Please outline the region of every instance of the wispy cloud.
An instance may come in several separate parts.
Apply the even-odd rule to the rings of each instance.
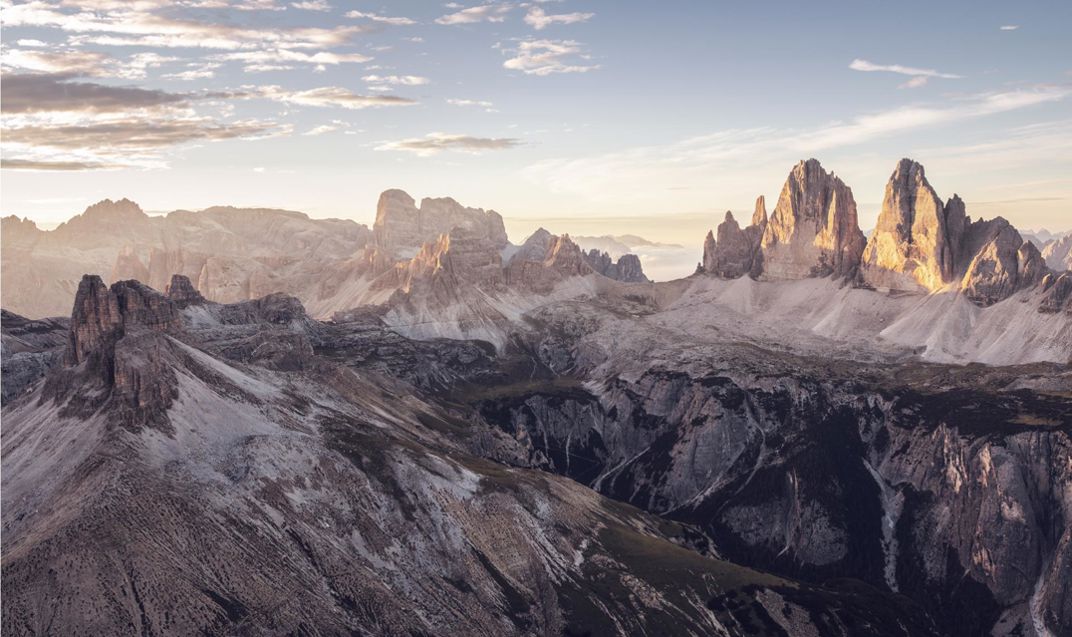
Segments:
[[[56,28],[74,34],[70,40],[72,44],[98,44],[110,46],[129,46],[175,48],[201,48],[235,50],[265,47],[277,47],[295,49],[319,49],[346,44],[362,33],[369,31],[370,27],[363,25],[348,25],[329,28],[313,27],[288,27],[256,28],[221,22],[207,22],[176,18],[151,10],[168,6],[168,3],[105,3],[95,11],[67,8],[36,1],[18,4],[5,3],[3,21],[6,28],[19,26]],[[263,10],[269,7],[286,9],[272,3],[252,3],[248,0],[242,3],[232,4],[230,8]]]
[[[584,22],[594,17],[595,13],[577,12],[558,14],[547,14],[545,10],[541,7],[536,6],[530,8],[524,19],[525,22],[537,30],[541,30],[553,24],[562,24],[566,25]]]
[[[380,23],[398,26],[407,26],[416,24],[416,21],[406,17],[393,17],[367,12],[352,10],[345,14],[346,17],[356,19],[365,19]]]
[[[328,65],[332,66],[349,63],[364,63],[373,59],[368,56],[356,53],[339,53],[324,51],[309,53],[303,51],[277,48],[216,54],[207,59],[218,61],[239,61],[245,63],[244,71],[249,72],[259,72],[291,69],[293,64],[306,64],[321,68]]]
[[[71,74],[9,74],[0,75],[0,91],[3,95],[2,110],[5,115],[26,113],[59,112],[105,113],[176,105],[188,101],[188,96],[164,91],[131,87],[113,86],[90,82],[73,81],[75,76]]]
[[[317,136],[349,128],[349,124],[347,122],[340,120],[332,120],[330,123],[317,126],[302,134],[308,136]]]
[[[474,23],[487,22],[497,23],[505,21],[506,14],[514,7],[510,4],[486,4],[466,8],[440,17],[435,20],[436,24],[446,25],[470,24]]]
[[[831,123],[810,129],[758,128],[725,130],[664,145],[627,148],[609,153],[585,157],[545,160],[529,166],[523,173],[527,178],[554,191],[578,194],[595,201],[613,201],[632,198],[651,198],[668,184],[693,183],[720,174],[723,181],[753,175],[757,164],[782,164],[835,149],[849,147],[910,131],[1018,110],[1066,99],[1072,92],[1069,87],[1040,87],[1036,89],[972,95],[941,105],[913,105],[860,115],[848,121]]]
[[[570,40],[527,40],[518,42],[516,47],[511,49],[513,57],[504,61],[503,68],[520,71],[526,74],[544,76],[560,73],[581,73],[598,69],[600,65],[587,63],[591,57],[584,52],[580,43]]]
[[[384,76],[372,74],[361,77],[366,82],[372,84],[384,84],[398,86],[412,86],[425,85],[429,83],[429,79],[421,76],[407,75],[390,75]]]
[[[299,91],[289,90],[277,85],[259,86],[232,95],[241,98],[260,98],[298,105],[318,107],[333,107],[354,110],[395,106],[405,106],[416,104],[415,100],[393,95],[368,95],[358,94],[341,87],[323,87]]]
[[[940,72],[936,70],[905,66],[897,64],[885,65],[877,64],[861,59],[855,59],[849,65],[849,69],[865,72],[888,72],[903,75],[911,76],[910,80],[901,85],[901,88],[917,88],[925,85],[930,78],[961,79],[961,75]]]
[[[4,169],[36,171],[60,171],[113,170],[128,167],[118,163],[107,163],[87,161],[68,161],[58,160],[54,161],[44,160],[14,159],[2,158],[0,162],[0,168]]]
[[[1000,31],[1012,31],[1017,30],[1021,27],[1018,25],[1004,25],[1000,26]]]
[[[502,150],[511,148],[521,145],[521,141],[514,138],[489,138],[466,135],[435,132],[421,138],[412,138],[394,141],[383,142],[374,149],[381,151],[402,151],[409,152],[421,157],[431,156],[444,151],[458,151],[476,154],[491,150]]]
[[[326,12],[331,10],[332,6],[325,0],[304,0],[299,2],[292,2],[290,6],[297,9],[313,11]]]
[[[453,98],[449,98],[445,101],[451,105],[463,107],[475,107],[480,108],[489,113],[497,112],[492,102],[484,100],[461,99]]]

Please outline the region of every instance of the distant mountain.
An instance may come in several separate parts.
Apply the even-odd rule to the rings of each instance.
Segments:
[[[3,283],[0,300],[8,310],[35,317],[53,316],[67,313],[80,276],[89,270],[111,281],[134,279],[162,290],[173,274],[184,274],[210,300],[225,302],[246,300],[274,293],[295,294],[320,317],[371,302],[382,302],[409,279],[395,272],[426,247],[442,256],[449,250],[449,244],[435,245],[455,230],[477,242],[488,258],[509,251],[509,242],[499,213],[464,207],[451,198],[424,199],[420,206],[404,191],[388,190],[380,197],[374,228],[338,219],[312,219],[301,213],[281,210],[214,207],[197,212],[179,211],[151,217],[129,200],[99,202],[52,231],[41,231],[30,221],[11,216],[2,219]],[[640,263],[626,258],[628,266],[605,267],[597,257],[591,263],[599,274],[645,280]]]

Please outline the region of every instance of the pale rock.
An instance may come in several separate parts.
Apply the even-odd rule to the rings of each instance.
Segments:
[[[792,170],[781,192],[778,202],[762,236],[763,279],[796,279],[827,276],[851,276],[857,271],[866,240],[858,225],[856,205],[850,188],[834,175],[823,170],[817,159],[798,162]]]
[[[909,159],[902,159],[889,179],[875,230],[868,241],[863,254],[864,278],[869,284],[904,289],[938,290],[954,277],[955,262],[953,245],[959,237],[947,230],[947,210],[926,178],[923,166]],[[953,204],[948,209],[953,216],[963,217],[963,204]]]

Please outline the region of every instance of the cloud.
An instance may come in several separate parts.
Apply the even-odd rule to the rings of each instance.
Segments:
[[[360,34],[371,30],[365,25],[351,25],[328,28],[310,27],[277,27],[266,29],[174,18],[151,10],[170,7],[172,3],[158,2],[127,3],[117,2],[89,3],[100,6],[83,6],[70,10],[38,1],[17,4],[4,3],[4,27],[51,27],[75,34],[69,40],[72,45],[95,44],[110,46],[131,46],[181,48],[193,47],[228,50],[255,49],[265,47],[296,48],[327,48],[347,44]],[[269,2],[248,1],[238,4],[198,3],[201,8],[267,9],[271,8],[286,9]]]
[[[183,81],[191,81],[199,79],[204,79],[213,78],[215,74],[215,70],[222,65],[218,63],[187,63],[187,70],[164,74],[162,77],[166,79],[171,79]]]
[[[248,72],[258,72],[290,69],[292,64],[309,64],[318,66],[327,65],[338,65],[348,63],[363,63],[369,61],[373,58],[357,53],[338,53],[323,51],[310,54],[303,51],[297,51],[286,49],[264,49],[255,51],[242,51],[212,55],[209,59],[220,61],[240,61],[246,63],[244,70]]]
[[[489,113],[498,112],[494,107],[493,103],[489,101],[481,100],[447,98],[446,102],[451,105],[463,107],[478,107]]]
[[[125,165],[82,161],[55,161],[2,158],[0,162],[0,168],[4,169],[38,171],[76,171],[125,168]]]
[[[1004,25],[1000,26],[1000,31],[1012,31],[1017,30],[1021,27],[1018,25]]]
[[[350,125],[346,122],[342,120],[332,120],[330,123],[317,126],[302,134],[305,136],[317,136],[332,132],[349,128]]]
[[[443,15],[435,20],[436,24],[446,25],[470,24],[484,22],[500,23],[505,21],[505,15],[514,7],[509,4],[485,4],[466,8],[451,14]]]
[[[915,130],[1008,112],[1064,100],[1072,93],[1069,87],[1042,87],[1030,90],[977,94],[935,105],[911,105],[858,116],[844,122],[834,122],[804,130],[767,127],[725,130],[664,145],[627,148],[604,154],[582,157],[544,160],[528,167],[522,172],[525,177],[554,191],[578,194],[595,201],[627,201],[656,198],[667,184],[702,183],[718,174],[722,183],[753,179],[758,165],[780,165],[835,149],[849,147]]]
[[[537,30],[541,30],[553,24],[557,23],[566,25],[584,22],[594,17],[595,13],[587,13],[577,12],[561,14],[547,14],[542,7],[531,7],[523,20]]]
[[[256,87],[252,90],[233,94],[234,97],[245,98],[262,98],[292,104],[319,107],[335,107],[355,110],[359,109],[390,106],[405,106],[415,104],[415,100],[393,95],[361,95],[341,87],[323,87],[299,91],[290,91],[276,85]]]
[[[396,75],[381,76],[379,75],[366,75],[361,78],[366,82],[376,84],[387,84],[399,86],[410,86],[425,85],[429,83],[429,79],[425,77],[409,75],[400,76]]]
[[[416,24],[415,20],[405,17],[395,17],[385,16],[373,13],[363,12],[354,10],[346,13],[345,16],[349,18],[361,19],[361,18],[385,24],[400,26],[407,26]]]
[[[81,76],[106,77],[116,77],[126,79],[141,79],[147,76],[147,71],[178,60],[174,57],[163,56],[154,52],[141,52],[124,59],[119,59],[102,53],[77,49],[56,49],[49,50],[28,49],[5,49],[2,58],[4,68],[53,73],[69,73]]]
[[[925,69],[905,66],[896,64],[890,65],[881,65],[857,58],[850,63],[849,68],[853,70],[865,72],[887,72],[904,75],[911,76],[910,80],[900,85],[900,88],[916,88],[926,85],[930,78],[959,79],[963,76],[947,73],[943,73],[933,69]]]
[[[543,40],[522,40],[513,51],[515,56],[503,62],[503,67],[512,70],[517,70],[527,74],[543,76],[559,73],[580,73],[598,69],[599,65],[577,63],[578,60],[589,61],[590,56],[582,52],[580,43],[569,40]]]
[[[333,7],[325,0],[305,0],[298,2],[293,2],[289,5],[297,9],[323,12],[330,11]]]
[[[52,111],[102,113],[176,105],[187,101],[189,96],[158,90],[152,90],[133,87],[112,86],[89,82],[75,82],[73,74],[9,74],[0,75],[0,91],[4,95],[1,105],[3,114],[45,112]]]
[[[490,150],[503,150],[519,146],[523,142],[514,138],[490,138],[435,132],[421,138],[412,138],[395,141],[383,142],[374,149],[381,151],[401,151],[410,152],[422,157],[431,156],[443,151],[457,151],[477,154]]]

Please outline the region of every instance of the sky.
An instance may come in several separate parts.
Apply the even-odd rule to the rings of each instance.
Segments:
[[[873,226],[888,176],[901,156],[920,160],[939,196],[962,195],[973,218],[1003,215],[1022,229],[1072,230],[1072,2],[878,2],[560,1],[469,3],[308,0],[0,0],[2,53],[0,210],[53,226],[101,199],[128,197],[150,212],[228,205],[284,208],[371,223],[380,191],[400,187],[415,197],[451,196],[468,206],[496,209],[506,217],[513,241],[542,224],[557,233],[636,234],[658,241],[699,244],[728,208],[749,216],[757,195],[765,195],[771,210],[787,174],[799,159],[815,157],[853,188],[864,230]]]

